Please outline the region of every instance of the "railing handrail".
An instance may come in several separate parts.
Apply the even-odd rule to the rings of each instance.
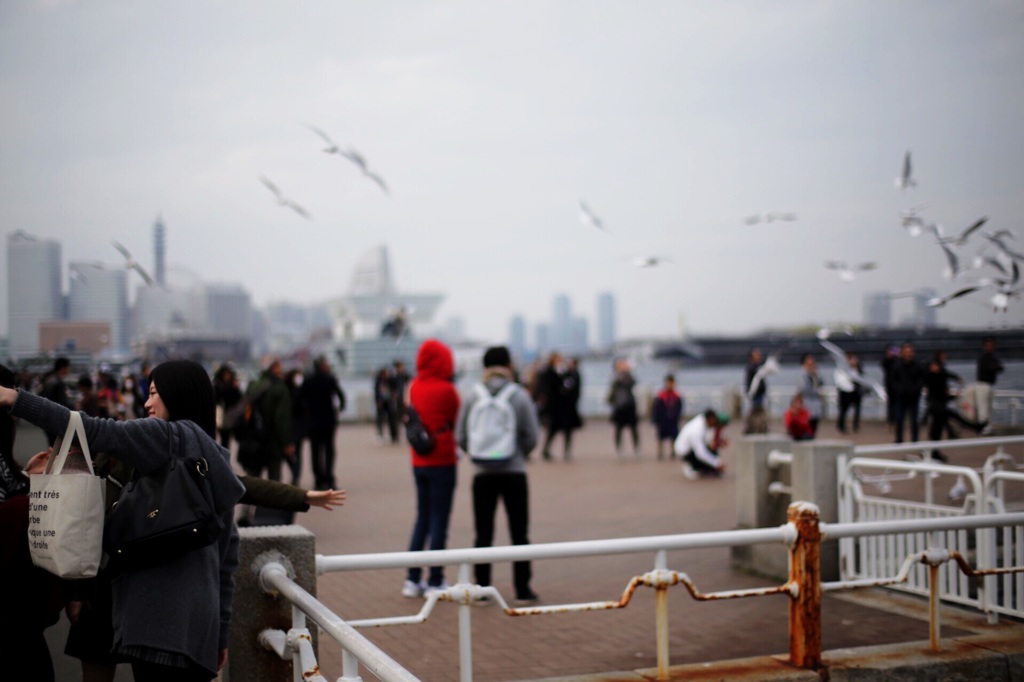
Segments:
[[[675,550],[741,546],[773,542],[792,543],[796,536],[793,528],[788,523],[775,528],[741,529],[670,535],[576,541],[495,547],[357,554],[351,555],[316,555],[317,573],[322,574],[327,572],[416,567],[426,565],[442,565],[488,563],[514,561],[573,558]]]
[[[991,437],[937,441],[923,441],[911,443],[871,445],[856,445],[852,449],[855,456],[871,455],[889,453],[894,454],[911,453],[940,448],[944,450],[951,450],[981,447],[1024,444],[1024,436],[989,436]]]
[[[350,555],[316,555],[317,573],[412,567],[426,565],[445,565],[570,558],[667,550],[699,549],[715,547],[728,547],[775,542],[791,544],[797,535],[794,527],[788,523],[775,528],[742,529],[686,534],[525,545],[502,547],[435,550],[408,552],[373,553]],[[827,539],[916,532],[986,528],[1024,524],[1024,512],[1008,514],[987,514],[967,516],[852,523],[820,523],[822,535]]]
[[[278,561],[270,561],[261,568],[259,575],[261,585],[264,589],[273,588],[320,627],[326,633],[334,639],[377,677],[384,682],[419,682],[416,677],[325,606],[316,598],[292,580],[288,575],[287,569]]]

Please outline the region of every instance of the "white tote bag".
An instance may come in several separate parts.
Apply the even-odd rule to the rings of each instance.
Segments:
[[[51,455],[44,473],[30,476],[30,502],[28,536],[31,557],[34,564],[62,578],[88,578],[96,575],[100,565],[104,519],[104,481],[94,475],[90,453],[80,414],[72,411],[65,435],[53,444],[56,456]],[[69,450],[76,434],[82,450],[69,456]]]

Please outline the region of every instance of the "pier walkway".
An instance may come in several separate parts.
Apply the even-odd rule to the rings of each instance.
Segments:
[[[725,432],[733,441],[723,454],[728,469],[722,479],[685,480],[677,461],[656,459],[651,425],[641,424],[641,457],[615,457],[611,424],[604,420],[590,420],[576,434],[571,461],[563,461],[561,439],[556,440],[554,461],[542,461],[536,451],[528,469],[531,505],[530,538],[535,543],[724,530],[734,528],[734,456],[743,425],[733,423]],[[609,673],[656,667],[654,591],[641,589],[627,608],[613,611],[510,618],[493,606],[472,610],[474,679],[478,682],[553,678],[589,674],[596,679],[638,679]],[[296,522],[314,532],[320,555],[404,551],[414,518],[414,489],[405,445],[378,445],[372,425],[344,424],[338,431],[338,481],[349,492],[346,506],[331,513],[317,509],[297,516]],[[782,596],[712,602],[694,602],[683,589],[669,591],[671,660],[674,666],[758,656],[785,655],[788,651],[788,603]],[[927,604],[912,598],[871,590],[824,596],[822,629],[826,663],[831,650],[912,642],[928,649]],[[425,624],[362,630],[366,636],[422,680],[436,681],[459,680],[457,608],[441,603]],[[652,569],[653,557],[627,556],[535,562],[533,587],[545,604],[618,599],[630,577]],[[401,570],[321,575],[317,587],[319,599],[345,619],[406,615],[419,610],[420,602],[401,597]],[[775,582],[731,570],[729,551],[716,549],[669,553],[668,568],[688,573],[702,592],[765,586]],[[453,548],[472,547],[471,464],[461,463],[448,545]],[[942,636],[944,641],[985,627],[982,615],[944,607]],[[892,441],[883,423],[865,423],[858,434],[840,435],[830,421],[820,427],[820,438],[843,438],[866,444]],[[49,632],[60,679],[79,680],[74,662],[63,655],[64,620]],[[341,676],[340,649],[328,638],[321,638],[319,662],[324,675],[333,680]],[[494,585],[511,599],[511,565],[494,567]],[[496,544],[509,543],[503,509],[498,511]],[[980,466],[986,453],[958,455],[953,463]],[[996,628],[1002,635],[1024,633],[1019,624],[1002,623]],[[305,454],[302,484],[312,483],[308,458]],[[130,672],[121,670],[117,680],[131,680]],[[1017,461],[1024,461],[1024,452],[1011,452]],[[446,577],[454,583],[454,566]],[[771,430],[782,432],[777,419]]]

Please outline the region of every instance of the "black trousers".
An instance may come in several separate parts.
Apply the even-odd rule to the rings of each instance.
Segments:
[[[493,543],[496,511],[499,499],[503,500],[508,521],[510,538],[514,545],[529,545],[528,532],[529,514],[527,477],[525,473],[476,474],[473,483],[473,505],[476,534],[475,547],[490,547]],[[528,594],[533,571],[529,560],[513,563],[513,579],[517,596]],[[476,582],[483,586],[491,586],[491,564],[476,564],[474,568]]]
[[[309,434],[311,453],[311,463],[314,475],[315,487],[319,490],[333,488],[336,484],[334,469],[335,463],[335,428],[311,430]]]

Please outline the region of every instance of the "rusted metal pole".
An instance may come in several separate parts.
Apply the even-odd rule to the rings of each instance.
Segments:
[[[791,548],[789,584],[795,592],[790,601],[789,617],[790,663],[802,669],[818,669],[821,665],[821,596],[820,551],[821,535],[819,527],[820,514],[816,505],[806,502],[795,502],[788,507],[788,521],[796,527],[797,537]]]
[[[939,575],[940,565],[937,563],[929,563],[929,623],[930,651],[937,652],[941,650],[940,641],[940,630],[941,626],[940,617],[940,602]]]
[[[668,585],[660,580],[656,586],[656,640],[658,675],[658,681],[669,680],[669,640],[668,617]],[[656,555],[655,567],[657,571],[666,571],[667,567],[666,551],[660,550]]]

